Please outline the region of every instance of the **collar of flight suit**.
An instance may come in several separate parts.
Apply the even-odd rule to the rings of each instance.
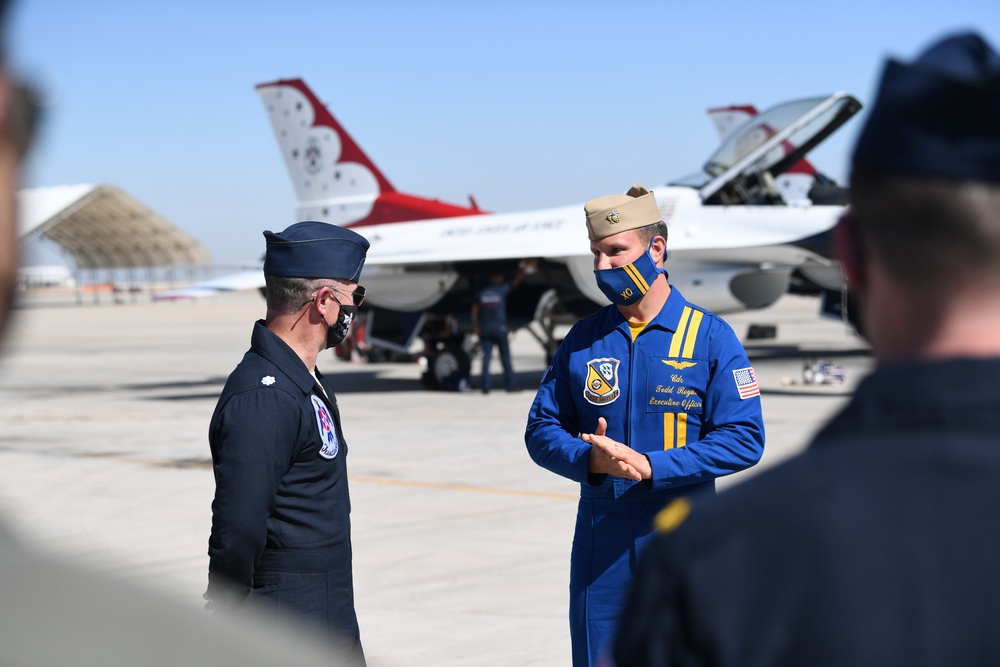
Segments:
[[[317,378],[321,383],[324,376],[316,369],[316,380],[299,357],[282,339],[267,328],[263,319],[255,322],[251,340],[251,346],[254,351],[277,367],[288,379],[300,389],[304,396],[314,392]]]
[[[671,290],[666,301],[656,316],[647,324],[646,329],[654,325],[671,332],[676,332],[679,327],[685,308],[690,305],[677,288],[671,285]],[[621,329],[625,334],[631,337],[628,330],[628,322],[615,305],[611,305],[610,309],[613,313],[609,319],[609,330],[615,328]]]

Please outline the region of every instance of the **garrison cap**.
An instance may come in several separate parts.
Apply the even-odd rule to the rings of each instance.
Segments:
[[[959,180],[970,180],[1000,183],[1000,56],[980,35],[970,32],[946,37],[930,47],[909,65],[890,58],[885,65],[875,104],[858,139],[853,156],[853,165]]]
[[[626,231],[636,229],[661,222],[662,218],[653,193],[640,184],[636,184],[625,194],[613,194],[593,199],[585,203],[584,207],[587,223],[589,239],[593,241]]]
[[[286,277],[339,279],[354,282],[358,281],[364,264],[369,243],[364,237],[351,230],[339,226],[317,221],[306,221],[294,224],[278,234],[267,230],[263,232],[266,242],[266,251],[264,263],[264,274]]]

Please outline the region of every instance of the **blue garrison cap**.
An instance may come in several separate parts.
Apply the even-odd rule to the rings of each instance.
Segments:
[[[1000,183],[1000,56],[979,34],[963,33],[946,37],[930,47],[910,65],[891,59],[885,65],[875,104],[858,139],[853,156],[853,164],[891,171],[962,180],[972,180]]]
[[[264,274],[285,277],[339,279],[354,282],[358,281],[364,264],[369,243],[364,237],[349,229],[326,223],[313,221],[295,223],[280,233],[263,231],[266,242],[266,251],[264,263]]]

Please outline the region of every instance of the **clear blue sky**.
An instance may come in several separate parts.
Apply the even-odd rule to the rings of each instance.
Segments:
[[[15,0],[8,30],[17,69],[46,89],[49,102],[42,137],[27,174],[26,185],[116,184],[206,244],[218,263],[252,261],[263,253],[262,229],[281,229],[293,222],[294,194],[254,84],[302,76],[400,191],[462,203],[471,193],[485,210],[512,211],[573,203],[628,188],[636,180],[653,187],[696,170],[717,144],[704,110],[715,105],[752,103],[764,107],[795,98],[846,90],[868,104],[887,54],[907,59],[943,33],[973,27],[1000,49],[1000,0],[784,2],[639,0],[628,3],[512,0],[479,2],[179,0],[164,2],[125,0]],[[813,163],[839,180],[845,180],[848,151],[860,123],[856,118],[813,153]]]

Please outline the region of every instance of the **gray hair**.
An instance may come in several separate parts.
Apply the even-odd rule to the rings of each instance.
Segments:
[[[287,315],[295,313],[313,297],[317,291],[324,287],[331,287],[336,285],[337,281],[329,279],[302,278],[277,276],[265,274],[265,296],[268,310],[283,315]]]

